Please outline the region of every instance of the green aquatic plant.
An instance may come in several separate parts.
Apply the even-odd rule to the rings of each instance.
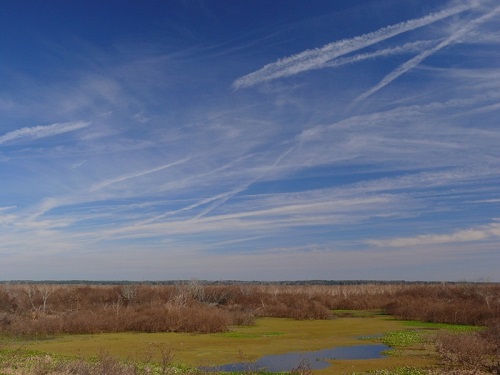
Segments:
[[[426,322],[416,321],[405,321],[404,324],[408,326],[430,330],[445,330],[455,332],[467,332],[478,331],[484,328],[480,326],[468,325],[457,324],[441,323]]]
[[[382,336],[381,341],[385,344],[394,348],[408,347],[416,344],[423,343],[425,334],[421,331],[415,330],[406,330],[402,331],[391,332],[387,333]]]

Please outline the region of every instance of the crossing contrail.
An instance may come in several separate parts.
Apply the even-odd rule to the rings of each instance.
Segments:
[[[471,9],[476,6],[471,3],[445,9],[417,19],[412,19],[393,25],[387,26],[376,31],[351,38],[330,43],[320,48],[307,50],[295,55],[281,59],[273,63],[266,65],[261,69],[239,78],[233,82],[233,87],[237,89],[252,86],[259,83],[297,74],[306,71],[323,68],[331,60],[338,57],[358,50],[393,37],[402,33],[416,29]]]
[[[409,60],[384,77],[379,83],[358,97],[356,100],[358,102],[364,99],[378,91],[406,72],[422,62],[425,59],[440,50],[455,42],[479,25],[487,21],[498,14],[500,14],[500,6],[488,13],[469,22],[457,31],[435,46],[423,52]]]

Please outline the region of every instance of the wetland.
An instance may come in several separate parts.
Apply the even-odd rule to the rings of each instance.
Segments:
[[[413,285],[400,284],[340,285],[216,285],[189,282],[181,284],[167,285],[7,285],[0,289],[0,374],[88,374],[99,373],[127,375],[181,373],[189,374],[224,371],[257,373],[280,371],[298,374],[426,374],[475,368],[486,374],[496,371],[495,358],[500,358],[499,332],[500,288],[495,284],[435,284]]]

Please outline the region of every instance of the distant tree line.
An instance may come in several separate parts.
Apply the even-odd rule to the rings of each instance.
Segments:
[[[51,285],[125,285],[185,285],[190,284],[194,281],[203,285],[266,285],[305,286],[324,285],[328,286],[359,285],[425,285],[448,284],[452,285],[467,284],[500,284],[496,282],[482,281],[418,281],[396,280],[299,280],[267,281],[252,280],[254,281],[228,280],[204,280],[192,279],[186,280],[181,279],[177,280],[145,280],[141,281],[133,280],[4,280],[0,280],[0,284],[19,284],[24,285],[29,284],[42,285],[46,284]]]

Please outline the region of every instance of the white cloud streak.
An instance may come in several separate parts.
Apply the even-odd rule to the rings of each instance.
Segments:
[[[426,40],[420,41],[406,43],[401,46],[388,48],[368,53],[364,53],[351,56],[343,58],[338,58],[324,65],[330,68],[342,66],[351,64],[370,59],[414,52],[421,52],[423,49],[428,48],[438,43],[438,40]]]
[[[109,179],[93,185],[90,189],[91,192],[94,192],[110,186],[119,183],[132,179],[137,178],[169,168],[187,162],[190,158],[188,157],[175,162],[166,164],[155,168],[131,174],[124,175],[113,179]]]
[[[476,241],[486,240],[500,237],[500,224],[496,223],[492,223],[481,227],[465,229],[446,234],[429,234],[412,237],[404,237],[385,240],[373,240],[365,241],[369,244],[381,247],[394,247],[399,248],[420,246],[427,245],[434,245],[450,243],[458,243]]]
[[[233,191],[226,195],[221,201],[216,203],[207,209],[197,216],[197,218],[204,216],[226,202],[237,194],[242,192],[249,188],[252,185],[263,178],[264,178],[268,171],[266,171],[248,183]],[[271,169],[276,168],[284,158],[294,150],[294,147],[291,147],[278,157],[274,163],[272,164]]]
[[[310,227],[317,225],[327,225],[356,222],[378,214],[385,209],[395,210],[399,203],[390,195],[371,196],[361,198],[355,197],[337,198],[328,192],[314,201],[306,200],[283,202],[274,207],[252,208],[253,202],[243,210],[231,213],[161,222],[134,224],[112,229],[104,229],[94,233],[92,239],[115,239],[144,238],[158,236],[195,234],[197,235],[205,233],[215,234],[228,233],[242,235],[260,235],[264,231],[268,233],[285,228]]]
[[[81,129],[90,125],[90,122],[78,121],[77,122],[57,123],[49,125],[43,125],[18,129],[7,133],[0,137],[0,144],[4,144],[9,142],[24,141],[28,141],[57,135]]]
[[[467,23],[466,25],[440,43],[433,47],[420,53],[420,54],[409,60],[387,75],[376,85],[361,95],[356,100],[356,102],[362,101],[386,86],[399,77],[419,64],[427,58],[440,50],[458,41],[466,34],[482,23],[487,21],[500,13],[500,7],[497,7],[492,11]]]
[[[252,185],[263,178],[269,171],[267,168],[264,172],[253,178],[249,181],[229,191],[221,193],[199,200],[199,201],[182,208],[162,214],[142,222],[140,224],[145,224],[159,221],[167,217],[190,211],[202,206],[210,204],[210,206],[205,209],[200,213],[196,215],[197,219],[201,218],[225,203],[233,197],[249,188]],[[293,147],[292,147],[280,155],[271,166],[271,168],[275,168],[289,153],[293,151]],[[226,165],[222,168],[225,169]]]
[[[237,89],[253,86],[253,85],[283,77],[295,75],[302,72],[323,68],[328,65],[328,62],[338,57],[361,49],[388,39],[403,33],[434,23],[438,21],[474,8],[473,4],[466,4],[442,10],[417,19],[410,20],[382,28],[376,31],[351,38],[330,43],[320,48],[307,50],[295,55],[281,59],[273,63],[266,65],[261,69],[239,78],[233,82],[233,87]]]

